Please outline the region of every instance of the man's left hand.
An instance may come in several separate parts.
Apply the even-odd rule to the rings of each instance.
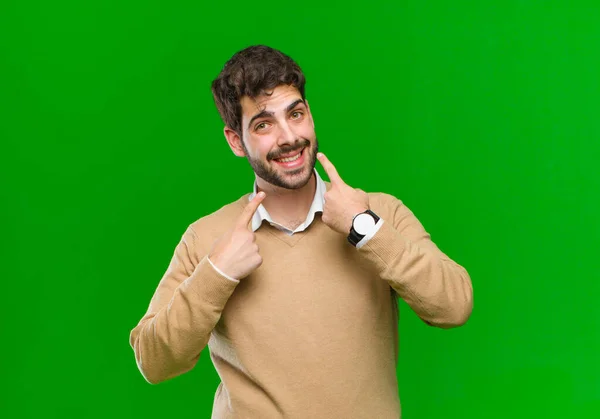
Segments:
[[[354,216],[369,209],[369,198],[367,193],[359,189],[352,188],[343,181],[339,175],[336,169],[323,153],[318,153],[317,157],[329,177],[332,186],[331,189],[324,194],[325,198],[324,208],[322,216],[322,221],[333,230],[345,235],[349,235]]]

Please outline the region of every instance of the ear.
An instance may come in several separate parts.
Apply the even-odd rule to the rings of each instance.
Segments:
[[[231,149],[236,156],[240,157],[244,157],[246,156],[241,142],[242,140],[238,134],[232,129],[225,125],[224,130],[224,134],[227,141]]]

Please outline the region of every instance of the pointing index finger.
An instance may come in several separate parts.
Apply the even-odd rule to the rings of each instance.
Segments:
[[[331,181],[334,184],[344,183],[334,166],[323,153],[318,153],[317,157],[325,170]]]
[[[250,228],[250,224],[254,214],[265,197],[265,192],[261,191],[248,203],[244,209],[241,214],[238,222],[238,226],[242,228]]]

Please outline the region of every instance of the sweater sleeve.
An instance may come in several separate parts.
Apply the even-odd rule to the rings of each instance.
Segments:
[[[382,206],[386,208],[385,214],[393,215],[383,223],[377,233],[357,251],[374,264],[378,273],[415,312],[427,324],[443,328],[455,327],[464,324],[471,315],[473,303],[473,293],[471,279],[466,269],[452,260],[437,247],[411,210],[398,199],[388,194],[381,194],[384,200]]]
[[[195,233],[190,225],[176,247],[172,259],[151,300],[147,311],[130,334],[130,344],[134,351],[137,366],[145,379],[152,384],[157,384],[187,372],[194,367],[207,344],[212,331],[219,320],[226,303],[238,284],[224,277],[214,269],[206,255],[195,265],[195,248],[196,238]]]

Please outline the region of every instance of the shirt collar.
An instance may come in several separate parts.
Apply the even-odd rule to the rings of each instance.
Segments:
[[[316,213],[319,212],[323,212],[324,200],[324,195],[326,191],[326,186],[315,167],[313,170],[316,178],[316,189],[313,201],[307,215],[305,222],[296,228],[295,232],[301,231],[307,228],[312,222]],[[277,224],[271,218],[269,214],[262,204],[260,204],[252,219],[252,230],[255,231],[259,228],[264,220],[265,220],[272,224]],[[254,183],[253,192],[248,196],[248,201],[251,201],[257,193],[257,183],[255,179]]]

